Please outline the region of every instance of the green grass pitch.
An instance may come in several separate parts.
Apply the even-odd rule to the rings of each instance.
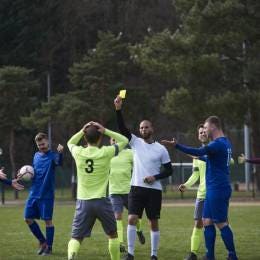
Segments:
[[[67,255],[67,244],[70,237],[71,225],[74,212],[74,206],[70,205],[56,205],[54,213],[55,234],[54,247],[54,255],[46,257],[37,256],[35,253],[38,245],[34,237],[32,236],[23,220],[23,206],[18,206],[8,206],[0,207],[0,228],[1,232],[0,241],[0,260],[19,260],[23,259],[27,260],[36,259],[66,259]],[[176,206],[170,207],[163,206],[160,223],[161,234],[160,247],[158,257],[161,260],[181,260],[188,253],[190,246],[190,237],[193,225],[193,206]],[[231,206],[230,211],[230,221],[235,237],[235,241],[239,258],[241,260],[255,260],[260,259],[260,206]],[[109,259],[107,247],[107,240],[99,223],[97,222],[92,233],[92,237],[84,240],[79,255],[78,259],[99,260]],[[144,246],[136,242],[136,260],[149,259],[150,249],[150,242],[148,225],[145,217],[142,225],[147,240]],[[218,231],[216,245],[216,259],[221,260],[226,259],[226,252]],[[205,250],[203,245],[200,251],[200,256],[203,256]],[[41,228],[45,227],[41,224]]]

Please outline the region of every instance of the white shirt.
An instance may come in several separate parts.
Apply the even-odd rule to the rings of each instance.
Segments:
[[[167,149],[162,145],[156,142],[150,144],[146,143],[143,139],[136,136],[132,134],[131,139],[129,143],[133,151],[134,155],[133,171],[132,175],[131,184],[132,186],[136,186],[155,189],[162,190],[161,182],[157,180],[152,184],[148,184],[144,182],[144,178],[148,176],[153,176],[159,174],[160,172],[161,165],[171,162]]]

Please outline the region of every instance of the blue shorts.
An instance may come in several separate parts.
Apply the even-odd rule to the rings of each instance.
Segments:
[[[24,218],[27,219],[37,219],[48,220],[52,220],[54,203],[54,199],[43,199],[29,198],[26,202],[24,213]]]
[[[128,209],[128,194],[111,194],[109,197],[112,204],[112,206],[114,213],[123,213],[123,208],[126,207],[124,208]]]
[[[227,221],[228,217],[229,200],[231,196],[231,190],[223,191],[219,191],[213,190],[215,191],[207,191],[204,205],[203,214],[203,218],[207,218],[211,219],[214,223],[222,223]]]

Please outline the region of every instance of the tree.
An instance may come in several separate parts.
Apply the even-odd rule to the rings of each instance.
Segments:
[[[129,55],[126,44],[121,41],[120,36],[116,36],[109,32],[105,33],[99,32],[99,41],[95,49],[90,50],[79,63],[74,63],[70,70],[70,79],[73,86],[73,90],[65,94],[58,94],[52,97],[50,103],[42,103],[42,106],[34,111],[29,118],[24,118],[24,124],[42,127],[50,120],[60,124],[67,128],[73,126],[73,130],[77,127],[81,127],[86,120],[98,120],[104,123],[110,121],[113,106],[111,106],[111,96],[114,96],[116,92],[122,84],[126,71],[126,67],[129,62]]]
[[[176,1],[176,8],[180,27],[174,32],[166,31],[147,37],[142,45],[137,45],[135,52],[137,61],[148,74],[158,77],[172,85],[172,89],[167,92],[163,100],[162,111],[176,118],[184,118],[190,122],[200,122],[210,114],[218,114],[229,127],[235,126],[240,127],[247,119],[252,129],[253,150],[256,155],[260,150],[260,123],[259,110],[260,98],[259,73],[260,65],[259,52],[260,48],[259,25],[259,17],[260,3],[254,1],[228,0],[222,1],[218,0],[214,1],[209,0],[185,1]],[[258,188],[260,188],[260,175],[258,175]],[[188,126],[186,123],[186,131]]]
[[[9,134],[9,151],[10,159],[12,170],[12,176],[14,177],[16,173],[16,161],[15,154],[18,153],[15,146],[16,142],[15,139],[16,135],[16,131],[21,128],[21,117],[29,114],[32,109],[37,106],[37,93],[39,85],[37,80],[34,79],[32,74],[33,70],[27,69],[22,67],[6,66],[1,68],[0,69],[0,93],[1,91],[0,101],[1,105],[0,110],[0,119],[1,123],[0,127],[2,131]]]

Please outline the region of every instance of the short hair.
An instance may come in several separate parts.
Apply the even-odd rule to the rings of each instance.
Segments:
[[[216,116],[211,116],[209,117],[204,121],[209,123],[211,124],[214,124],[218,129],[222,129],[222,124],[220,118]]]
[[[204,124],[200,123],[197,127],[197,131],[199,131],[200,128],[204,128]]]
[[[43,140],[44,139],[48,140],[48,135],[46,133],[40,132],[35,136],[35,142],[39,142]]]
[[[93,125],[91,125],[87,127],[84,131],[84,135],[87,142],[91,144],[96,144],[98,141],[101,135],[101,133],[99,132],[97,127]]]

